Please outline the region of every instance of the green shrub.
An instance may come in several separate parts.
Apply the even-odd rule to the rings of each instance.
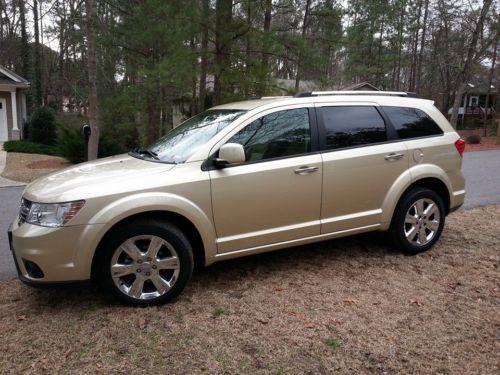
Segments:
[[[31,118],[29,125],[29,141],[48,145],[53,145],[57,142],[57,138],[55,117],[52,109],[45,107],[41,107],[34,111]]]
[[[111,156],[127,152],[128,150],[127,148],[105,131],[103,131],[100,136],[98,155],[100,158],[103,157]]]
[[[64,127],[60,127],[59,132],[58,144],[61,155],[65,158],[72,163],[79,163],[85,161],[85,146],[84,139],[80,131]]]
[[[59,155],[59,151],[57,147],[28,141],[24,140],[17,141],[9,141],[5,142],[3,146],[4,150],[8,152],[29,153],[39,154],[54,155]]]
[[[85,140],[80,130],[63,127],[60,128],[58,143],[61,155],[72,163],[79,163],[85,161]],[[122,153],[126,151],[122,145],[105,132],[101,132],[98,153],[98,157],[103,157],[110,156]]]

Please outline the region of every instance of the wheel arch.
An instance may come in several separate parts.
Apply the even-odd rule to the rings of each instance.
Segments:
[[[446,173],[442,170],[432,165],[433,168],[426,169],[425,173],[418,173],[423,171],[419,169],[413,170],[408,170],[406,174],[396,181],[391,188],[385,199],[383,209],[382,225],[381,229],[384,230],[388,229],[392,220],[396,208],[402,197],[410,190],[416,187],[426,188],[435,191],[443,201],[445,207],[446,215],[450,213],[450,205],[452,197],[452,191],[450,182],[446,179]]]
[[[450,213],[450,192],[447,187],[445,183],[441,180],[435,177],[429,177],[423,178],[418,180],[413,183],[405,190],[401,196],[411,189],[417,187],[426,188],[435,192],[439,195],[442,200],[445,207],[446,214]]]
[[[154,210],[156,211],[147,211],[136,213],[121,219],[112,225],[105,233],[100,240],[93,254],[91,266],[91,278],[95,280],[96,265],[103,250],[103,246],[115,230],[128,223],[145,219],[150,220],[155,220],[169,222],[178,227],[186,236],[192,247],[194,259],[195,268],[199,268],[205,266],[206,260],[205,246],[201,235],[196,226],[186,217],[176,212],[170,211]]]

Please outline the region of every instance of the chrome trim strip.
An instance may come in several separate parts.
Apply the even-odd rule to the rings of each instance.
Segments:
[[[332,217],[324,219],[321,219],[321,224],[325,224],[342,221],[356,219],[362,217],[375,215],[382,214],[382,209],[377,209],[373,210],[365,211],[345,215]]]
[[[292,230],[295,230],[312,227],[320,225],[320,220],[317,220],[299,224],[290,225],[258,231],[250,232],[238,235],[228,236],[217,239],[217,244],[250,238],[255,237],[267,235],[280,233]]]
[[[216,253],[215,258],[220,260],[228,258],[233,258],[241,256],[248,252],[248,255],[291,247],[313,242],[317,242],[334,238],[346,236],[350,234],[360,233],[373,230],[374,229],[380,227],[380,223],[366,226],[336,232],[298,239],[271,244],[228,252],[217,254]]]

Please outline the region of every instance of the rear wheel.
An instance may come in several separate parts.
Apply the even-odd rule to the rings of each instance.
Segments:
[[[141,306],[164,304],[176,297],[184,288],[190,279],[194,265],[191,245],[183,233],[177,228],[171,224],[153,220],[149,221],[132,222],[119,227],[111,234],[103,245],[98,265],[101,282],[108,291],[123,302],[130,305]]]
[[[439,195],[433,191],[425,188],[414,188],[405,193],[398,203],[392,221],[390,230],[393,241],[397,248],[408,254],[415,254],[426,251],[432,247],[439,238],[443,229],[445,220],[445,211],[443,202]]]

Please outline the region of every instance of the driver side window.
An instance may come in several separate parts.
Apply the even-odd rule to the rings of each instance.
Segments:
[[[280,111],[270,114],[252,122],[230,139],[228,143],[238,143],[244,146],[246,161],[255,161],[290,156],[307,153],[311,151],[311,138],[309,118],[309,113],[307,108],[300,108]]]

